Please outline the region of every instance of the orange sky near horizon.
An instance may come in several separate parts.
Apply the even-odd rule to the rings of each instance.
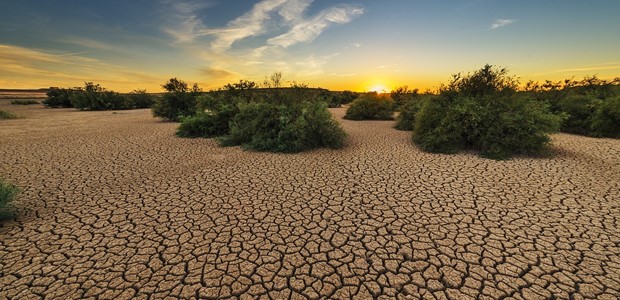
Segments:
[[[350,90],[360,92],[374,90],[387,91],[403,85],[423,91],[432,90],[449,81],[452,74],[472,72],[488,64],[507,68],[520,82],[573,79],[577,80],[595,75],[603,79],[620,78],[620,39],[616,38],[620,25],[620,1],[597,0],[589,1],[567,0],[560,6],[544,1],[421,1],[399,0],[386,1],[360,0],[319,1],[311,0],[259,0],[251,1],[189,0],[167,1],[136,0],[83,1],[72,3],[23,0],[4,3],[0,15],[0,89],[29,89],[83,86],[84,82],[94,82],[110,90],[121,92],[144,89],[150,92],[162,92],[161,84],[173,77],[192,83],[196,82],[204,90],[211,90],[242,79],[262,83],[265,77],[280,71],[286,83],[296,82],[332,90]]]

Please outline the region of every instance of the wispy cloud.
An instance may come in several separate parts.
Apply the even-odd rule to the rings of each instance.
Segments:
[[[620,69],[620,63],[616,62],[605,64],[595,66],[591,66],[574,68],[564,69],[558,70],[555,72],[583,72],[598,71],[611,70]]]
[[[206,68],[200,69],[201,74],[207,77],[212,78],[212,77],[219,78],[227,78],[232,77],[237,75],[236,73],[223,69],[211,67]]]
[[[364,13],[364,9],[360,6],[348,5],[340,5],[329,7],[313,16],[305,16],[314,0],[264,0],[255,4],[251,10],[232,20],[225,27],[215,28],[208,28],[199,17],[196,10],[205,8],[200,6],[184,5],[175,2],[172,6],[173,10],[177,12],[176,18],[178,21],[176,27],[167,27],[163,30],[174,37],[177,42],[185,43],[194,41],[205,36],[210,39],[210,49],[216,52],[224,52],[231,48],[235,42],[260,35],[264,35],[268,37],[264,45],[258,47],[259,52],[265,50],[264,46],[277,46],[286,48],[298,43],[313,41],[332,24],[346,24]],[[286,33],[268,38],[269,34],[280,30],[283,28],[289,28]]]
[[[492,25],[491,23],[490,29],[493,30],[509,25],[514,23],[518,21],[515,19],[496,19]]]
[[[286,47],[302,42],[310,42],[317,38],[331,23],[342,24],[348,23],[352,21],[352,19],[363,14],[363,8],[347,5],[340,5],[342,6],[329,8],[321,12],[316,16],[307,20],[301,19],[286,33],[268,40],[267,43],[271,45]]]
[[[154,75],[133,70],[127,67],[112,64],[93,58],[83,56],[84,52],[72,53],[65,52],[61,53],[4,44],[0,44],[0,73],[7,74],[11,77],[30,84],[41,87],[51,84],[62,86],[80,84],[85,80],[92,80],[102,84],[111,83],[117,83],[135,88],[137,83],[154,82],[162,80]]]

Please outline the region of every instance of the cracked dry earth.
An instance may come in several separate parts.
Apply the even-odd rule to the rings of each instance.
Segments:
[[[547,158],[518,158],[504,162],[479,158],[474,154],[442,155],[423,153],[410,143],[410,133],[392,130],[393,122],[358,122],[342,120],[344,109],[331,110],[349,134],[347,147],[341,150],[320,150],[294,155],[247,152],[237,148],[221,148],[212,140],[175,138],[175,124],[157,121],[148,110],[113,112],[81,112],[69,109],[50,110],[37,106],[19,108],[4,106],[24,115],[24,119],[0,121],[0,176],[23,187],[18,200],[19,218],[0,224],[0,299],[203,299],[226,298],[253,299],[373,299],[617,299],[620,295],[620,141],[560,134],[553,137],[554,156]]]

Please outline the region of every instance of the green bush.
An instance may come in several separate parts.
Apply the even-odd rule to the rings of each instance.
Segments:
[[[0,119],[16,119],[19,117],[16,114],[10,111],[0,110]]]
[[[562,126],[561,130],[565,132],[584,135],[589,135],[592,124],[592,119],[597,109],[603,101],[592,96],[582,95],[571,95],[563,98],[558,103],[560,112],[566,114],[567,117]]]
[[[154,105],[155,101],[155,99],[153,95],[147,93],[146,90],[135,90],[130,93],[126,95],[126,96],[134,108],[150,108]]]
[[[237,107],[233,105],[221,106],[217,111],[201,112],[195,115],[182,118],[181,123],[177,131],[176,135],[180,137],[189,138],[195,138],[199,137],[206,138],[210,138],[223,136],[229,134],[230,128],[229,126],[230,122],[238,112]]]
[[[591,131],[593,136],[598,137],[620,138],[620,96],[608,98],[599,105],[591,119]]]
[[[199,94],[199,89],[195,83],[191,90],[184,81],[173,78],[162,86],[167,92],[155,102],[152,108],[153,115],[160,118],[170,121],[178,122],[183,117],[193,116],[197,114],[197,98]]]
[[[15,100],[10,102],[12,103],[10,104],[15,105],[30,105],[39,104],[39,102],[34,100]]]
[[[133,103],[129,98],[116,92],[106,90],[98,84],[95,84],[91,82],[86,82],[84,88],[77,89],[72,91],[69,98],[73,107],[82,110],[124,110],[133,108]]]
[[[179,122],[182,117],[192,116],[197,113],[196,104],[196,97],[194,94],[186,92],[169,92],[160,97],[152,108],[153,115],[169,121]]]
[[[417,114],[425,104],[428,98],[423,98],[419,96],[412,98],[402,104],[400,108],[400,113],[397,118],[397,121],[394,127],[398,130],[411,131],[414,129],[416,117]]]
[[[505,159],[517,154],[536,155],[541,153],[550,140],[548,134],[559,130],[562,117],[550,113],[547,104],[516,93],[516,82],[512,77],[508,77],[505,69],[496,69],[488,65],[482,69],[466,76],[455,75],[449,85],[440,88],[440,95],[428,101],[416,115],[413,140],[421,149],[432,152],[452,153],[467,149],[479,150],[482,156],[497,159]]]
[[[69,108],[73,107],[73,105],[70,98],[75,89],[59,89],[55,88],[50,90],[46,93],[47,99],[43,101],[43,104],[48,107],[54,108],[58,108],[60,107],[65,108]]]
[[[222,145],[227,146],[241,145],[245,148],[259,151],[282,152],[298,152],[321,147],[336,148],[342,147],[346,135],[339,125],[332,117],[327,108],[327,104],[323,102],[312,102],[308,101],[291,105],[262,102],[239,103],[239,112],[230,123],[230,134],[222,139]]]
[[[505,159],[517,154],[536,155],[541,153],[550,140],[548,134],[559,130],[561,118],[548,112],[548,107],[541,103],[528,98],[512,95],[498,95],[479,97],[461,97],[453,98],[442,96],[431,100],[425,105],[417,116],[413,138],[414,142],[426,151],[444,153],[452,153],[467,149],[479,150],[482,156],[495,159]]]
[[[0,177],[0,220],[2,220],[14,217],[14,209],[11,204],[11,203],[17,195],[19,193],[19,189],[13,185],[6,182]]]
[[[351,120],[393,120],[392,116],[394,111],[394,101],[389,97],[385,95],[380,95],[375,92],[373,93],[368,93],[361,96],[358,99],[351,103],[345,114],[344,118]]]

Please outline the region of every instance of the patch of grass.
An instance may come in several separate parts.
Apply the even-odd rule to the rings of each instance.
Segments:
[[[0,119],[16,119],[19,117],[16,114],[10,111],[0,110]]]
[[[11,184],[6,182],[0,177],[0,220],[3,220],[13,218],[15,214],[14,209],[11,203],[18,194],[20,190],[15,186]]]
[[[28,105],[41,104],[37,101],[33,100],[15,100],[10,102],[12,103],[10,104],[15,105]]]

